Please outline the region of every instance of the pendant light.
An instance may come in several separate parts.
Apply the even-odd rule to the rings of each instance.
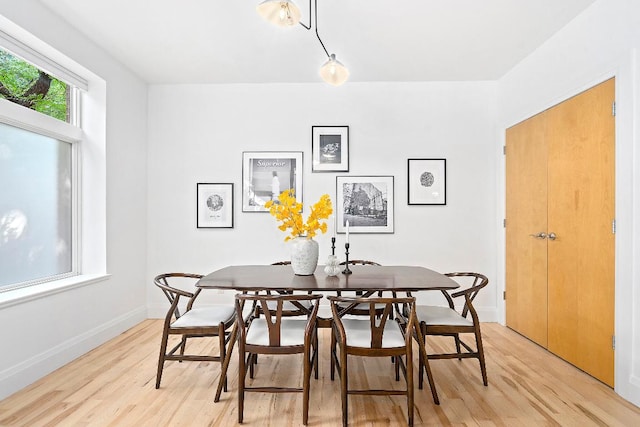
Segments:
[[[294,26],[300,22],[301,14],[299,9],[293,1],[289,0],[266,0],[257,5],[257,12],[267,21],[280,27],[289,28]]]
[[[319,71],[320,75],[324,81],[335,86],[341,85],[347,80],[349,76],[349,72],[347,68],[340,62],[336,60],[335,54],[331,54],[329,58],[322,66]]]
[[[301,13],[296,4],[291,0],[266,0],[257,5],[257,11],[264,19],[273,24],[282,27],[290,27],[298,23],[308,30],[312,30],[312,0],[309,0],[309,25],[300,22]],[[340,61],[336,60],[336,54],[329,54],[320,37],[318,32],[317,17],[317,0],[314,0],[314,12],[315,33],[328,59],[320,68],[319,73],[322,79],[329,84],[336,86],[342,85],[349,78],[349,71]]]

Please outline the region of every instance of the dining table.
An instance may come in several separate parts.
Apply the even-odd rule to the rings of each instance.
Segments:
[[[319,265],[313,275],[295,275],[290,265],[231,265],[212,272],[203,277],[195,285],[202,289],[231,290],[242,292],[271,291],[281,293],[290,293],[294,291],[316,292],[359,291],[366,297],[377,292],[414,292],[430,290],[451,290],[459,288],[459,284],[446,275],[421,266],[395,266],[349,265],[348,274],[340,273],[334,277],[325,274],[323,265]],[[237,333],[237,326],[234,324],[229,341],[230,348],[226,353],[214,401],[219,401]],[[418,342],[419,350],[423,355],[428,375],[431,378],[424,340],[421,334],[416,330],[415,336]],[[433,381],[430,380],[431,391],[437,404],[437,395]],[[331,325],[331,319],[324,319],[324,326]]]

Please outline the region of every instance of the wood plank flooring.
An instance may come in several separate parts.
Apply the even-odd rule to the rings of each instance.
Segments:
[[[160,390],[154,388],[161,327],[161,320],[147,320],[123,334],[4,400],[0,402],[0,426],[225,426],[237,424],[236,395],[236,352],[230,365],[229,392],[223,394],[220,402],[214,404],[213,396],[220,372],[219,364],[200,362],[167,362]],[[484,323],[483,328],[489,383],[488,387],[482,386],[478,363],[474,360],[440,360],[431,362],[441,401],[439,406],[433,404],[428,389],[417,391],[415,419],[419,426],[640,426],[640,409],[620,398],[611,389],[507,328],[491,323]],[[302,424],[301,394],[251,394],[246,396],[244,425],[265,426],[297,426]],[[322,329],[320,339],[320,379],[312,382],[309,426],[341,426],[339,383],[330,381],[328,350],[329,330]],[[398,396],[351,396],[349,421],[352,426],[406,425],[406,400]],[[375,388],[403,386],[393,380],[393,366],[387,358],[362,360],[354,358],[350,360],[350,382],[354,386],[367,384]],[[260,358],[254,382],[275,381],[300,385],[301,364],[296,356]],[[438,351],[450,345],[450,339],[430,339],[428,345]],[[193,344],[203,351],[213,349],[214,339]]]

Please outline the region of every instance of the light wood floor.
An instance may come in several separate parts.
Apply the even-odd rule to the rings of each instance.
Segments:
[[[0,402],[0,426],[227,426],[237,424],[236,395],[236,353],[230,366],[229,392],[223,394],[219,404],[212,401],[220,370],[218,364],[199,362],[167,362],[160,390],[154,388],[161,327],[161,320],[148,320],[12,396]],[[640,409],[623,400],[609,388],[510,330],[497,324],[488,323],[482,325],[488,367],[489,387],[482,386],[477,360],[448,360],[432,361],[432,366],[442,405],[434,405],[427,388],[416,393],[416,426],[640,426]],[[246,396],[244,425],[265,426],[301,426],[301,394],[259,394],[253,393]],[[341,424],[339,382],[329,380],[328,330],[321,330],[320,380],[312,382],[309,426],[337,426]],[[401,396],[351,396],[349,425],[358,426],[406,425],[406,401]],[[362,361],[350,358],[350,378],[352,386],[366,384],[378,388],[404,384],[393,381],[393,366],[387,358]],[[293,385],[299,382],[301,368],[296,356],[273,358],[261,357],[254,381],[283,381]],[[428,346],[442,348],[448,341],[432,338]],[[194,345],[206,351],[215,345],[210,342]]]

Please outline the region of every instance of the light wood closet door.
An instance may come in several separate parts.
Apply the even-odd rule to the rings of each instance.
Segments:
[[[548,349],[609,385],[613,386],[614,374],[614,353],[612,345],[614,330],[614,239],[612,224],[614,219],[615,133],[612,109],[615,91],[615,80],[611,79],[547,111],[548,159],[548,233],[558,235],[554,240],[548,239],[548,268],[549,316]]]
[[[506,214],[507,221],[506,258],[506,320],[508,326],[543,346],[547,347],[547,242],[545,238],[534,236],[547,232],[547,151],[545,134],[546,111],[507,130],[506,141]]]
[[[506,143],[506,311],[507,325],[610,386],[614,386],[614,352],[612,344],[614,332],[614,272],[615,260],[613,227],[615,199],[615,119],[612,113],[615,91],[615,80],[611,79],[507,130]],[[546,234],[544,238],[532,237],[541,232]]]

